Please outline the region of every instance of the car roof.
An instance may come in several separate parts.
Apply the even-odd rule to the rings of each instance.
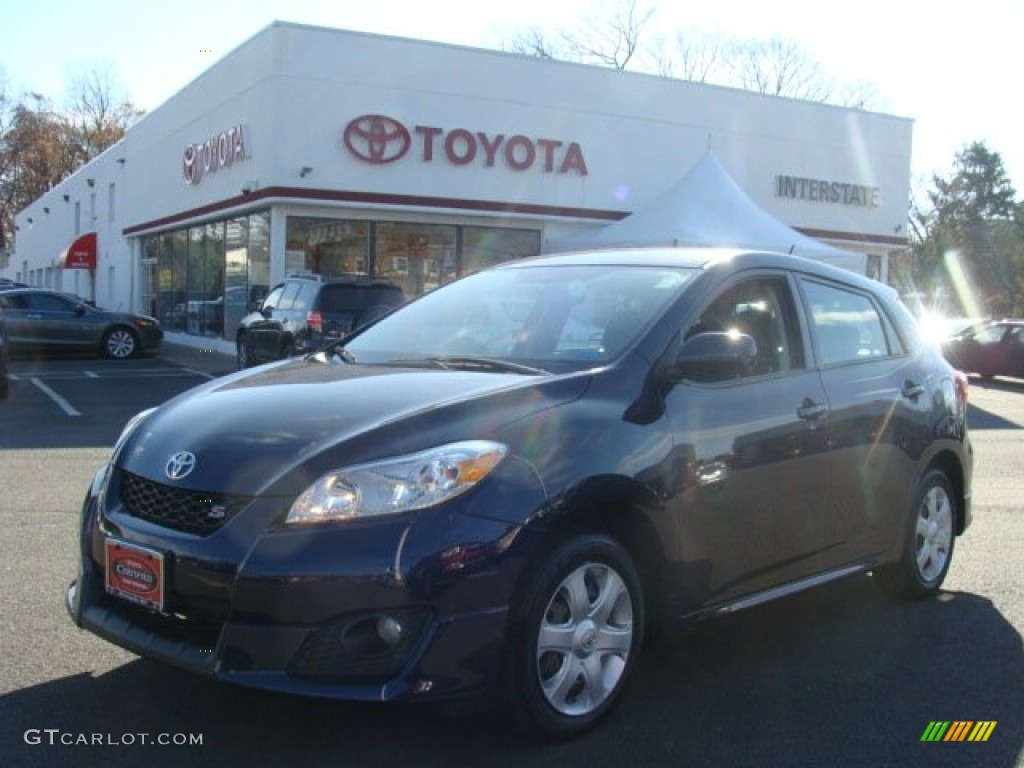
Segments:
[[[738,248],[681,246],[677,247],[646,247],[585,250],[551,254],[505,262],[492,268],[497,269],[516,269],[540,266],[632,266],[671,267],[707,270],[730,265],[737,269],[775,268],[801,272],[857,286],[862,289],[897,297],[897,293],[888,286],[852,271],[795,255],[763,250]]]
[[[696,269],[701,269],[714,262],[726,260],[744,252],[736,249],[686,248],[641,248],[614,248],[594,250],[582,250],[549,254],[504,262],[494,268],[501,269],[512,269],[537,266],[580,266],[584,265],[607,266],[633,266],[678,267]]]
[[[400,288],[398,284],[384,277],[359,273],[343,273],[324,275],[313,273],[301,273],[287,275],[285,282],[292,281],[306,281],[314,284],[331,285],[353,285],[377,287],[389,287]]]
[[[38,293],[56,295],[75,300],[82,301],[81,297],[68,293],[50,289],[31,287],[20,287],[4,289],[4,292],[10,294],[21,294]]]

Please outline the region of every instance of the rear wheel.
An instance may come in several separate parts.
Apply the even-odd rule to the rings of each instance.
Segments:
[[[613,706],[627,683],[642,641],[644,618],[643,596],[637,572],[627,552],[613,540],[600,534],[589,534],[566,541],[549,553],[529,576],[513,613],[513,658],[508,670],[513,712],[520,725],[530,732],[546,736],[571,736],[593,727]]]
[[[951,564],[955,540],[956,502],[951,483],[945,473],[933,468],[923,478],[914,497],[914,505],[905,534],[902,558],[881,573],[882,581],[889,590],[901,596],[916,598],[930,597],[938,592]]]
[[[108,357],[116,359],[126,359],[138,354],[138,340],[136,334],[130,329],[126,327],[115,327],[106,332],[102,340],[102,351]]]

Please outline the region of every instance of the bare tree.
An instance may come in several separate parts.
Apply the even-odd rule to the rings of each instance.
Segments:
[[[108,62],[90,66],[73,79],[69,88],[70,104],[64,117],[68,127],[69,141],[74,148],[78,164],[84,164],[97,156],[122,138],[126,130],[145,113],[119,94]]]
[[[729,58],[731,73],[738,87],[764,94],[822,102],[827,101],[831,94],[831,86],[823,75],[820,65],[809,56],[803,48],[796,43],[779,38],[773,38],[768,40],[744,42],[736,45]]]
[[[854,81],[850,82],[843,82],[838,85],[834,96],[830,101],[840,106],[864,110],[870,110],[879,109],[882,99],[876,86],[868,81]]]
[[[123,137],[125,130],[143,113],[126,100],[118,98],[108,69],[94,67],[84,69],[71,86],[71,107],[59,112],[46,97],[39,93],[28,93],[15,102],[0,80],[0,249],[12,241],[14,215]]]
[[[655,65],[657,74],[699,83],[714,82],[721,79],[721,71],[726,53],[729,49],[729,42],[719,34],[677,30],[671,43],[661,47],[661,52],[655,57]]]
[[[640,48],[643,29],[653,16],[655,10],[642,8],[640,0],[624,0],[615,7],[613,14],[606,20],[593,21],[587,24],[583,34],[565,33],[566,44],[579,55],[580,60],[593,62],[605,66],[621,70],[626,69]]]
[[[641,8],[641,0],[617,0],[617,4],[610,16],[599,18],[595,12],[594,19],[584,24],[579,32],[564,30],[548,35],[538,27],[527,28],[514,34],[510,40],[501,44],[502,49],[541,58],[594,64],[622,70],[627,68],[641,49],[641,40],[643,29],[653,16],[654,10]]]
[[[518,31],[508,40],[501,43],[502,50],[543,59],[561,60],[566,58],[565,52],[557,50],[557,46],[540,28],[532,27]]]
[[[636,69],[695,82],[716,84],[776,96],[830,103],[861,109],[872,109],[879,99],[875,87],[867,82],[837,83],[829,77],[824,67],[795,42],[779,38],[763,40],[733,40],[719,33],[709,33],[696,30],[676,30],[670,43],[647,36],[647,28],[654,16],[654,10],[643,6],[643,0],[609,0],[600,8],[609,8],[608,2],[618,4],[603,18],[597,10],[591,13],[592,20],[580,26],[580,31],[561,31],[547,34],[538,27],[526,29],[513,36],[502,48],[534,57],[596,64],[617,69]]]

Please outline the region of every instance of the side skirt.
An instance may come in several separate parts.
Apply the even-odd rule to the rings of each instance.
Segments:
[[[729,602],[709,607],[681,617],[682,621],[689,622],[707,618],[728,615],[797,593],[857,574],[869,572],[878,565],[876,561],[859,563],[845,566],[739,598]]]

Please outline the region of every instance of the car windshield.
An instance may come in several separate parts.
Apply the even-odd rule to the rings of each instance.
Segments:
[[[439,289],[410,304],[350,340],[346,347],[354,360],[363,363],[414,363],[466,358],[508,362],[553,371],[580,369],[611,361],[621,354],[688,284],[697,271],[679,268],[623,266],[537,265],[480,272]]]

